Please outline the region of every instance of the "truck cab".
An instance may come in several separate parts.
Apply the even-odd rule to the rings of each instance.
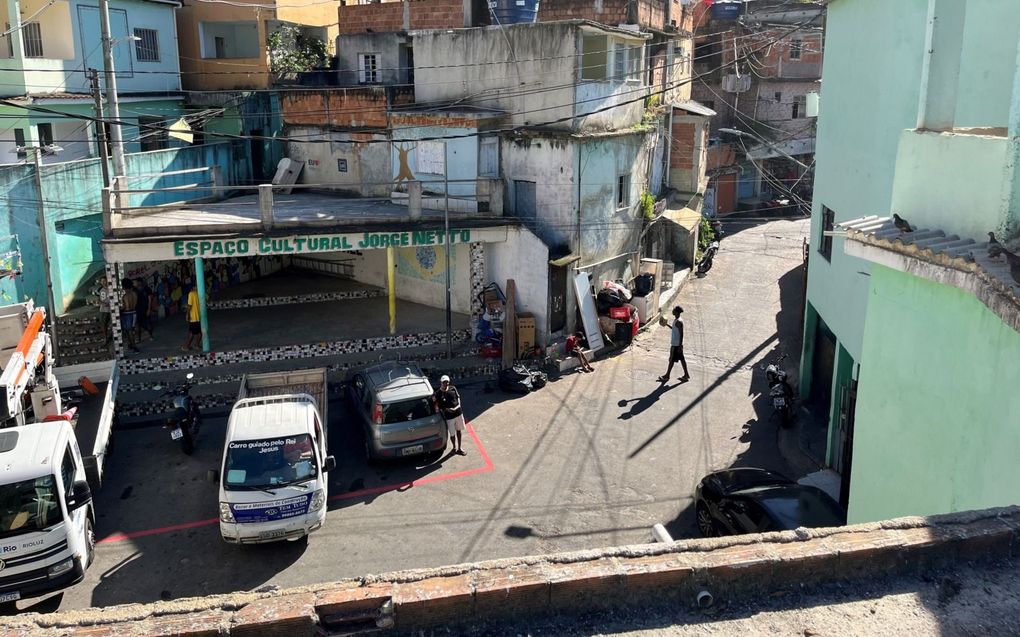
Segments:
[[[335,467],[335,460],[328,453],[325,413],[326,389],[326,373],[323,369],[250,375],[243,380],[239,399],[233,407],[229,418],[219,483],[220,530],[224,541],[235,544],[261,543],[282,540],[303,540],[324,524],[328,491],[327,472]]]
[[[11,603],[23,598],[41,595],[70,586],[82,580],[86,569],[93,560],[95,545],[95,517],[85,469],[72,426],[64,420],[0,429],[0,569],[0,602]]]

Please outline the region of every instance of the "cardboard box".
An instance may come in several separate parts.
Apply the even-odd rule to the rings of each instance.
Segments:
[[[522,313],[517,315],[517,332],[518,354],[520,356],[530,354],[536,344],[536,325],[534,315],[530,313]]]

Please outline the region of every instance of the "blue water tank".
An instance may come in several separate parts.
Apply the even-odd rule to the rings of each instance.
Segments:
[[[532,23],[536,22],[540,1],[536,0],[489,0],[488,5],[492,19],[492,25],[501,25],[527,23]]]
[[[742,11],[743,4],[741,0],[731,1],[726,1],[716,0],[712,5],[712,18],[723,20],[734,20],[738,18]]]

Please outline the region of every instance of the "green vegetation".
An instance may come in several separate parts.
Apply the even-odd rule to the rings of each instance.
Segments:
[[[281,75],[308,71],[329,67],[329,58],[326,43],[320,39],[307,35],[298,27],[286,25],[268,36],[267,41],[271,71],[275,74]]]
[[[650,220],[654,218],[654,211],[655,197],[650,193],[646,191],[641,193],[640,200],[640,205],[643,215],[646,220]]]

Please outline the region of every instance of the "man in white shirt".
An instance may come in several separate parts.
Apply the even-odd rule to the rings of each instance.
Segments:
[[[671,344],[668,368],[666,374],[658,378],[659,383],[664,383],[668,381],[674,365],[678,361],[681,363],[684,373],[680,380],[682,382],[687,382],[690,378],[683,350],[684,324],[681,315],[684,309],[680,306],[674,306],[673,311],[674,319],[671,330]]]

